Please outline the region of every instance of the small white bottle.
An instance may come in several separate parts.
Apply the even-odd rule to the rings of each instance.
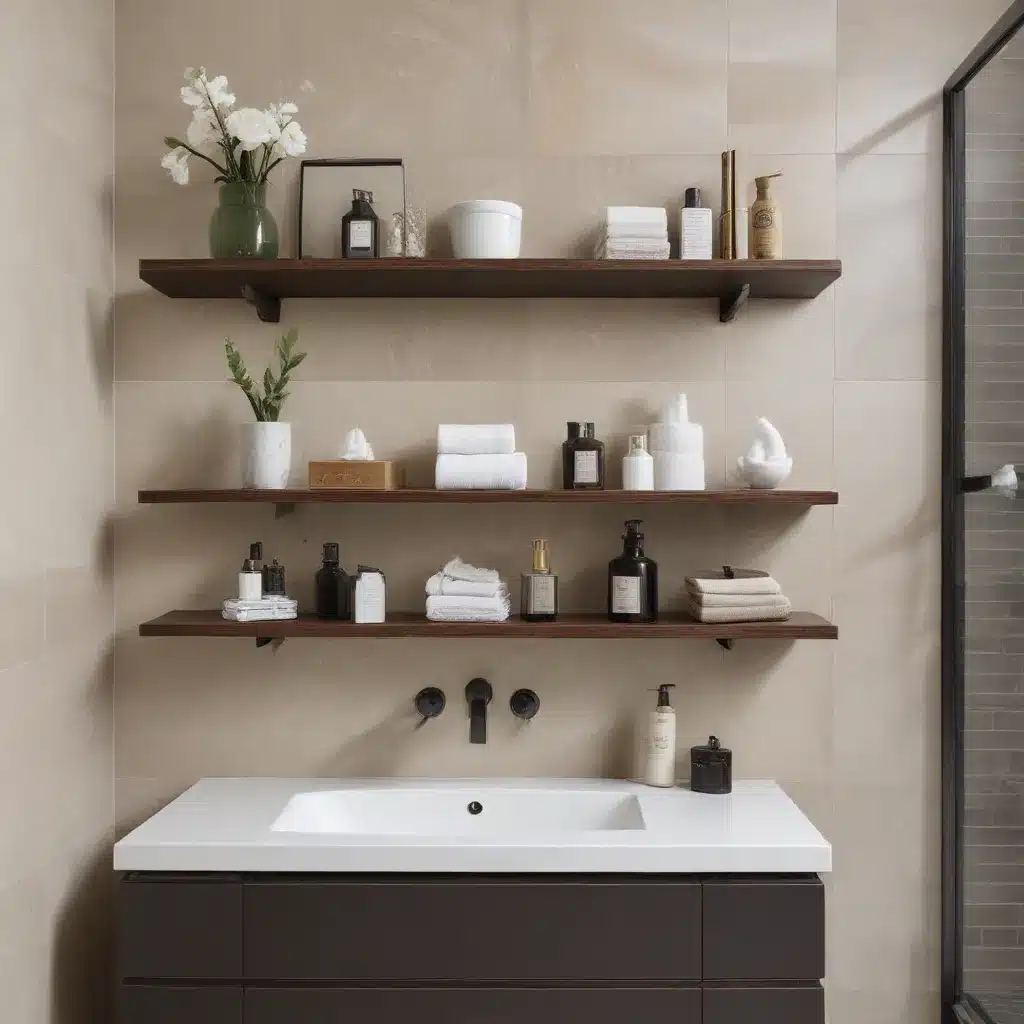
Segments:
[[[249,557],[243,563],[241,570],[238,574],[238,597],[240,601],[260,601],[262,597],[262,543],[256,542],[251,545]]]
[[[688,188],[685,193],[685,205],[681,212],[680,227],[680,258],[686,260],[711,260],[713,255],[713,214],[711,209],[701,207],[701,194],[699,188]]]
[[[658,687],[658,703],[655,711],[650,714],[649,732],[644,782],[650,786],[669,788],[676,785],[676,726],[675,713],[670,704],[669,688],[674,688],[675,684],[663,684]]]
[[[383,573],[376,569],[359,565],[354,590],[354,611],[353,615],[355,623],[383,623],[386,619],[386,581]]]
[[[629,452],[623,459],[623,490],[630,491],[654,491],[654,458],[646,449],[646,434],[629,436]]]

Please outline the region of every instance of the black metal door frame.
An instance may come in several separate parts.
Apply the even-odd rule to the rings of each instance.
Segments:
[[[942,951],[941,956],[942,1024],[956,1024],[965,1020],[988,1019],[982,1008],[963,993],[962,977],[964,772],[963,755],[965,669],[964,648],[965,601],[963,484],[965,452],[966,242],[966,135],[965,88],[1024,24],[1024,0],[1016,0],[948,81],[944,89],[944,273],[943,380],[941,693],[942,699]]]

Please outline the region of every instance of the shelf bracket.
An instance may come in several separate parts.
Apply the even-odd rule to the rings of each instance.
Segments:
[[[720,322],[727,323],[733,321],[739,312],[746,304],[750,296],[751,287],[749,283],[742,285],[736,290],[720,297]]]
[[[279,297],[270,296],[260,291],[251,285],[246,284],[241,287],[241,293],[244,300],[256,308],[258,317],[262,322],[273,323],[280,323],[281,301]]]
[[[721,648],[727,651],[733,650],[735,642],[732,638],[719,638],[715,641]]]
[[[269,645],[272,646],[275,652],[283,644],[285,638],[281,637],[271,638],[273,637],[256,637],[256,646],[258,650]]]
[[[275,520],[281,519],[295,512],[295,503],[285,503],[275,503],[275,512],[274,516]]]

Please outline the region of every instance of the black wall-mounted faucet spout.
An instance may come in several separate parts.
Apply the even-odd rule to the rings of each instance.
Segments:
[[[484,678],[473,678],[466,686],[465,693],[470,715],[470,742],[474,744],[485,744],[487,737],[487,713],[486,709],[493,696],[493,690],[490,683]]]

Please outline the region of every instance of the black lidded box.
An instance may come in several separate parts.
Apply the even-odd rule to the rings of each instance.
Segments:
[[[707,744],[691,747],[691,791],[710,794],[729,794],[732,789],[732,751],[722,747],[717,737],[711,735]]]

